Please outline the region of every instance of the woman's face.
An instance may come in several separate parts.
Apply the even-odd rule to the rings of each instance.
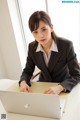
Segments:
[[[38,29],[33,31],[32,33],[36,41],[38,42],[43,46],[49,45],[47,44],[51,41],[52,41],[51,33],[53,30],[53,26],[52,25],[50,26],[44,22],[42,20],[41,22],[40,20]]]

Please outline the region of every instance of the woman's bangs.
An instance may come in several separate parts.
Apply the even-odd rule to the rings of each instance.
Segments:
[[[39,19],[38,21],[34,20],[36,21],[32,22],[31,29],[32,32],[38,29],[39,25]]]

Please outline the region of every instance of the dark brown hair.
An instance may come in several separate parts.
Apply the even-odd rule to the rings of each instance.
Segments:
[[[50,27],[51,25],[51,20],[49,16],[46,12],[42,11],[37,11],[35,12],[30,16],[29,21],[29,27],[31,32],[32,32],[37,29],[38,29],[39,25],[39,22],[42,21],[49,25]],[[55,35],[54,30],[51,34],[52,37],[55,42],[56,42],[56,33]]]

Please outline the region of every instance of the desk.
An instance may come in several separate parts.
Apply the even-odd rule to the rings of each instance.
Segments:
[[[68,94],[64,93],[63,93],[59,96],[66,99],[66,101],[65,112],[62,117],[61,120],[80,120],[80,84],[79,84],[71,91],[72,92]],[[7,120],[55,120],[50,118],[46,118],[31,116],[25,115],[15,114],[10,113],[8,114],[7,115]],[[19,91],[18,85],[18,81],[13,80],[3,79],[4,80],[0,80],[0,89],[3,90],[7,90],[5,89],[9,90],[14,91]],[[44,89],[49,86],[56,85],[52,83],[44,83],[38,82],[36,83],[37,84],[32,83],[32,88],[30,89],[34,89],[34,90],[33,92],[35,92],[35,90],[34,88],[36,88],[37,91],[38,92],[43,92],[43,88]],[[0,104],[0,113],[6,113],[1,103]],[[36,85],[36,87],[34,86]]]

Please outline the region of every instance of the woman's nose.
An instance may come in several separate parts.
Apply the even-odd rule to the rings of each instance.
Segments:
[[[40,32],[39,34],[39,38],[40,36],[41,38],[45,36]]]

